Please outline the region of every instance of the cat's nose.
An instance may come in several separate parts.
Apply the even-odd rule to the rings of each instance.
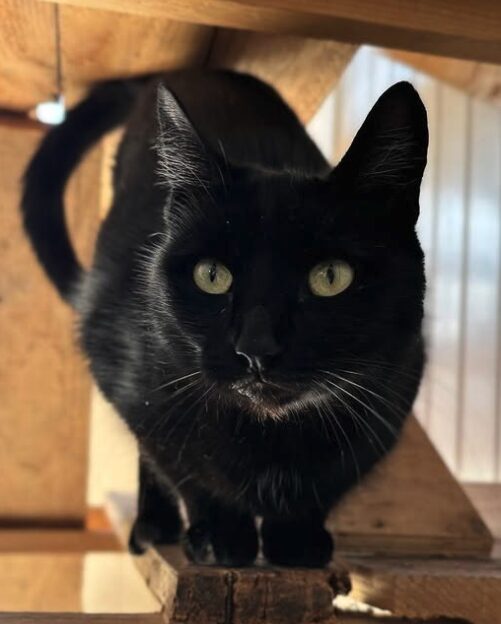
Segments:
[[[272,323],[269,313],[264,306],[260,305],[254,307],[245,314],[242,325],[241,330],[235,345],[235,352],[247,360],[249,370],[258,374],[262,373],[269,363],[270,359],[279,354],[281,349],[274,335]]]

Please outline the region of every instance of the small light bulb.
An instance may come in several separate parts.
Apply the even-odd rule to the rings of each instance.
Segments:
[[[63,122],[66,116],[66,110],[64,100],[62,96],[55,100],[42,102],[37,105],[35,109],[35,118],[42,123],[50,125],[57,125]]]

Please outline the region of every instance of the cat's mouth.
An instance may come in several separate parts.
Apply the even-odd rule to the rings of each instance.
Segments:
[[[262,414],[273,417],[280,417],[284,415],[288,408],[298,404],[301,401],[304,394],[301,390],[289,388],[270,381],[266,381],[262,379],[252,377],[236,381],[230,384],[230,389],[238,398],[257,411]]]

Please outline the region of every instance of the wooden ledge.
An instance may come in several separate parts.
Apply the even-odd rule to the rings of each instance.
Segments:
[[[329,568],[321,570],[276,568],[262,566],[240,569],[230,569],[206,566],[195,566],[187,562],[178,546],[154,550],[133,559],[151,591],[164,607],[164,615],[171,624],[225,623],[236,624],[331,624],[344,622],[354,624],[377,622],[395,623],[400,618],[414,618],[413,622],[453,622],[458,619],[477,624],[494,624],[501,612],[501,561],[488,558],[469,559],[419,558],[402,557],[398,558],[361,557],[352,552]],[[110,503],[111,519],[124,543],[130,527],[132,514],[132,498],[116,496]],[[391,618],[375,618],[371,615],[337,612],[333,606],[334,597],[346,595],[358,602],[382,609],[391,614]]]
[[[469,560],[407,559],[359,559],[353,558],[347,562],[352,588],[350,595],[354,599],[391,612],[395,616],[427,620],[438,617],[456,618],[476,624],[494,624],[500,621],[501,613],[501,560],[488,559],[475,561]]]

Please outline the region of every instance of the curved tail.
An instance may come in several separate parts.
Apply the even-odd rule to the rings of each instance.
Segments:
[[[97,86],[90,92],[89,96],[69,112],[65,121],[53,129],[45,136],[27,168],[23,180],[23,192],[21,206],[25,228],[35,252],[47,275],[55,285],[61,296],[70,304],[83,271],[70,241],[64,215],[64,191],[70,175],[88,149],[106,133],[121,124],[127,119],[143,81],[139,80],[111,81]]]

